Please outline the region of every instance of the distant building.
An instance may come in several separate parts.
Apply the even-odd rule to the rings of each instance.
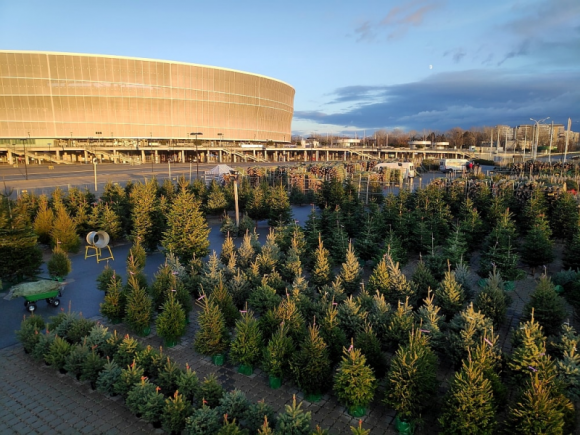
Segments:
[[[339,147],[356,147],[360,146],[361,140],[362,139],[344,138],[339,138],[341,139],[336,139],[333,143],[333,145],[335,145]]]

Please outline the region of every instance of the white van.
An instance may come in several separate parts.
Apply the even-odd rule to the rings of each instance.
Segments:
[[[439,168],[442,172],[463,171],[469,161],[466,159],[441,159]]]
[[[402,175],[404,179],[413,178],[415,177],[414,163],[410,162],[390,162],[388,163],[380,163],[374,166],[373,170],[378,172],[381,167],[383,168],[396,169],[401,170]]]

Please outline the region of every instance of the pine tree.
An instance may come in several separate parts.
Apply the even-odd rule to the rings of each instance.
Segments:
[[[386,254],[390,255],[394,262],[399,263],[402,265],[406,264],[408,261],[408,251],[403,244],[403,242],[400,237],[396,234],[394,230],[390,229],[385,238],[383,243],[384,247],[379,253],[379,258],[383,258]],[[375,261],[378,259],[375,257]]]
[[[388,268],[387,263],[386,256],[383,256],[374,269],[369,279],[367,287],[370,293],[373,294],[377,292],[384,295],[387,294],[390,284]]]
[[[486,280],[483,288],[477,296],[475,303],[476,309],[482,312],[487,318],[491,319],[495,327],[501,326],[505,321],[507,308],[511,301],[505,292],[505,285],[498,271],[494,269]]]
[[[290,363],[290,367],[293,375],[294,380],[300,389],[307,394],[319,394],[326,390],[330,381],[332,367],[330,366],[330,362],[328,354],[328,347],[320,335],[320,328],[316,325],[311,325],[308,329],[308,333],[301,344],[299,351],[295,353]]]
[[[127,298],[127,302],[125,314],[125,318],[130,327],[138,334],[146,334],[151,322],[152,312],[152,301],[147,293],[146,289],[140,286],[137,278],[130,276],[128,280],[128,284],[129,292]]]
[[[408,281],[400,269],[398,263],[395,263],[391,257],[388,254],[386,259],[389,278],[389,286],[386,294],[385,295],[386,300],[394,306],[408,298],[411,305],[416,305],[417,299],[416,291],[412,283]]]
[[[545,332],[548,336],[557,334],[561,327],[562,322],[567,316],[563,300],[555,291],[555,287],[550,278],[544,275],[540,279],[540,280],[534,291],[530,296],[530,301],[524,307],[522,315],[522,321],[530,320],[533,316],[536,320],[543,328]]]
[[[264,371],[274,377],[282,378],[284,374],[290,372],[290,359],[295,349],[294,346],[294,342],[288,334],[288,328],[283,322],[270,339],[267,345],[263,350],[263,356],[262,361]]]
[[[450,356],[457,366],[468,357],[469,353],[480,341],[482,337],[493,334],[493,324],[491,319],[487,318],[480,312],[475,310],[472,302],[466,309],[454,316],[449,325],[448,337]]]
[[[420,331],[415,330],[410,335],[408,344],[399,347],[391,361],[391,365],[387,377],[387,389],[384,403],[396,410],[400,418],[410,421],[420,420],[423,410],[430,406],[438,385],[436,374],[437,364],[437,358],[429,345],[428,340]]]
[[[407,297],[404,303],[402,301],[398,301],[396,310],[390,316],[387,327],[386,338],[392,347],[397,348],[402,343],[406,342],[415,325],[414,324],[415,319],[413,313],[413,308],[409,303],[409,298]]]
[[[112,241],[119,240],[123,235],[123,229],[122,222],[120,217],[113,208],[108,205],[110,204],[105,204],[101,216],[99,229],[106,232],[110,237]]]
[[[551,263],[554,259],[553,244],[550,239],[551,231],[545,218],[539,216],[528,232],[521,249],[522,261],[529,266],[532,270],[533,273],[537,267]]]
[[[282,184],[269,188],[269,194],[267,199],[268,215],[268,224],[273,227],[278,227],[287,224],[292,218],[292,211],[287,192],[283,185]]]
[[[161,311],[156,320],[156,326],[157,334],[164,339],[166,344],[175,342],[185,333],[186,323],[185,313],[181,305],[173,293],[171,291],[167,296],[166,300],[161,307]]]
[[[434,304],[434,294],[430,291],[429,291],[421,306],[416,312],[416,323],[420,325],[421,331],[429,336],[429,342],[434,349],[441,349],[444,341],[444,335],[442,331],[442,326],[444,322],[444,317],[439,313],[441,308]]]
[[[564,392],[570,400],[577,401],[580,399],[580,355],[577,348],[580,346],[580,338],[572,327],[568,325],[564,325],[558,342],[554,347],[558,348],[559,354],[556,363],[557,378],[562,383]]]
[[[355,242],[355,248],[361,259],[365,261],[371,260],[379,255],[379,233],[378,223],[370,213],[367,213],[363,228],[361,230],[361,237],[357,238]]]
[[[209,214],[219,214],[224,212],[227,207],[227,201],[223,190],[215,180],[211,181],[207,197],[206,209]]]
[[[529,376],[529,380],[519,399],[514,406],[510,408],[509,413],[508,427],[516,433],[529,434],[560,434],[564,433],[567,414],[574,412],[573,404],[556,391],[551,379],[542,378],[537,372]]]
[[[194,349],[198,352],[204,355],[211,356],[222,354],[227,348],[229,340],[225,322],[223,315],[218,306],[215,302],[209,300],[203,292],[196,304],[203,310],[198,316],[199,330],[195,336]]]
[[[177,277],[176,277],[166,261],[165,263],[160,266],[154,277],[153,282],[149,288],[149,292],[153,302],[153,306],[155,310],[159,310],[164,302],[169,291],[176,289],[177,283]]]
[[[236,249],[232,238],[228,232],[223,244],[220,255],[220,259],[223,264],[226,265],[228,264],[232,256],[236,254]]]
[[[76,226],[64,206],[56,210],[56,215],[52,229],[50,233],[51,239],[51,243],[54,247],[58,243],[60,243],[60,247],[66,252],[77,253],[80,247],[80,240],[76,231]]]
[[[339,400],[351,407],[366,407],[373,399],[376,386],[376,379],[372,369],[367,363],[366,357],[362,353],[360,349],[356,349],[352,343],[349,349],[344,349],[342,360],[337,369],[334,379],[334,385],[333,389]]]
[[[385,374],[387,363],[386,359],[381,350],[381,342],[370,324],[367,323],[364,328],[363,332],[359,332],[355,337],[354,346],[361,351],[366,358],[368,366],[371,367],[377,379],[381,379]]]
[[[52,258],[47,262],[47,266],[50,276],[63,279],[71,272],[71,262],[66,252],[64,252],[60,247],[58,243],[53,250]]]
[[[314,286],[319,287],[332,283],[333,277],[329,255],[329,251],[324,247],[321,236],[319,234],[319,242],[318,247],[314,255],[314,264],[310,279],[310,280]]]
[[[568,192],[561,192],[551,206],[550,219],[550,226],[556,238],[564,240],[570,240],[577,232],[579,216],[578,205],[574,195]]]
[[[165,399],[165,405],[161,416],[162,426],[165,431],[169,433],[181,433],[185,426],[186,418],[192,414],[193,410],[190,404],[184,400],[183,396],[176,390],[173,396],[174,397]]]
[[[544,191],[535,184],[533,188],[531,195],[521,210],[521,219],[519,220],[520,226],[525,233],[534,227],[539,221],[544,220],[544,216],[547,216],[548,206]]]
[[[479,275],[486,277],[493,268],[497,267],[503,278],[510,280],[517,279],[523,274],[517,265],[519,258],[515,251],[517,250],[517,232],[510,212],[507,209],[501,216],[497,224],[486,238],[482,252],[480,262],[480,268]]]
[[[439,419],[442,429],[441,434],[478,434],[485,435],[493,433],[496,425],[495,414],[495,404],[491,382],[485,378],[482,370],[470,360],[464,361],[461,371],[456,373],[450,388],[444,401],[443,414]]]
[[[437,282],[429,269],[425,264],[421,258],[414,272],[412,277],[412,281],[416,288],[417,298],[419,301],[425,299],[428,295],[429,291],[436,289],[438,283]]]
[[[265,184],[261,184],[260,186],[251,190],[246,207],[246,211],[249,217],[255,220],[256,222],[260,220],[267,219],[269,215],[269,211],[267,203],[267,196],[268,186]]]
[[[463,234],[457,226],[455,230],[447,240],[443,249],[443,257],[448,261],[454,269],[458,263],[462,262],[463,259],[467,259],[468,250],[467,243]]]
[[[38,238],[39,243],[46,244],[50,244],[50,233],[53,227],[55,218],[53,210],[49,207],[48,202],[46,195],[41,195],[39,198],[39,207],[33,226],[35,232]]]
[[[435,299],[437,303],[441,308],[442,314],[448,319],[452,318],[457,313],[461,310],[465,301],[465,296],[464,291],[461,285],[457,283],[453,272],[446,272],[443,280],[435,291]]]
[[[226,326],[229,329],[235,326],[236,322],[240,317],[240,313],[236,306],[234,305],[233,300],[226,287],[220,278],[219,283],[214,288],[210,296],[210,301],[215,303],[219,308],[223,315]]]
[[[363,331],[365,321],[368,315],[368,313],[360,306],[356,300],[355,301],[350,295],[338,308],[338,319],[340,323],[340,326],[348,339],[353,338],[358,333]]]
[[[209,243],[208,236],[210,231],[206,220],[199,208],[199,204],[190,192],[183,188],[176,197],[170,208],[167,218],[167,229],[163,234],[163,238],[161,244],[166,251],[172,252],[184,263],[188,261],[194,256],[201,258],[205,256],[209,253]]]
[[[347,343],[347,338],[345,333],[340,326],[339,314],[335,304],[337,302],[330,302],[322,319],[320,333],[324,341],[327,345],[331,364],[333,366],[339,361],[342,355],[342,349]]]
[[[340,277],[347,295],[351,295],[359,289],[362,276],[362,269],[356,256],[351,242],[350,241],[346,255],[346,261],[342,265],[340,275]]]
[[[485,227],[479,212],[470,198],[467,198],[463,204],[460,211],[460,215],[459,230],[464,234],[468,250],[470,252],[474,251],[481,243],[485,234]]]
[[[345,231],[344,226],[338,217],[334,217],[334,222],[336,223],[329,228],[330,233],[328,239],[329,239],[329,243],[333,248],[330,254],[332,259],[336,264],[341,263],[345,261],[346,257],[345,255],[348,249],[349,243],[349,239],[347,231]],[[340,211],[338,210],[333,213],[334,216],[340,215]]]
[[[285,413],[279,413],[275,433],[281,435],[310,435],[311,412],[305,412],[301,409],[302,403],[296,405],[296,398],[294,394],[292,405],[285,405]]]
[[[156,228],[157,215],[160,209],[160,202],[157,196],[158,190],[157,180],[154,178],[144,183],[139,183],[135,184],[130,194],[130,200],[133,210],[132,214],[133,220],[133,225],[132,238],[135,240],[140,240],[143,244],[146,250],[150,252],[156,251],[161,240],[162,232],[160,228]]]
[[[563,256],[563,264],[564,268],[572,269],[577,271],[580,270],[580,231],[577,226],[576,230],[572,236],[566,239],[564,251]]]
[[[240,364],[253,367],[257,364],[260,359],[263,345],[262,337],[262,333],[259,328],[257,319],[255,319],[252,311],[248,310],[246,305],[246,309],[239,320],[236,321],[234,339],[231,344],[230,352],[230,356],[233,361]]]

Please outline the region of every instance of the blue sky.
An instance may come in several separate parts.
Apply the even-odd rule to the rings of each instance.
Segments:
[[[378,129],[430,130],[445,131],[451,128],[504,124],[513,126],[549,116],[557,123],[566,123],[572,117],[574,131],[580,129],[580,0],[489,0],[485,2],[438,0],[383,1],[371,0],[343,1],[330,0],[281,2],[256,0],[186,1],[55,1],[0,0],[0,48],[107,54],[182,61],[230,68],[271,76],[291,84],[296,90],[293,132],[297,134],[324,133],[369,134]]]

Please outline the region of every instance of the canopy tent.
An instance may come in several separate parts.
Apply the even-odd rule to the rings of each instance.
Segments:
[[[210,170],[205,172],[207,175],[220,176],[224,174],[228,174],[234,169],[229,166],[224,164],[221,164],[216,166]]]

